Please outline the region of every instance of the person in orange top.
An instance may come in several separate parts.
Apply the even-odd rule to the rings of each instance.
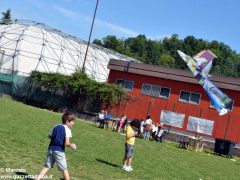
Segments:
[[[135,137],[138,133],[138,131],[134,131],[135,129],[133,128],[139,128],[140,124],[140,121],[138,120],[134,120],[129,122],[127,120],[126,127],[127,125],[126,132],[126,137],[125,150],[125,154],[123,160],[123,168],[121,169],[128,171],[128,172],[133,171],[131,164],[132,164],[132,160],[134,151]]]

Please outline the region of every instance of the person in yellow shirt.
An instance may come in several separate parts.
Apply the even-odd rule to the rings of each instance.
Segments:
[[[126,137],[125,150],[125,154],[123,160],[123,168],[121,169],[128,171],[128,172],[133,171],[131,164],[132,164],[132,160],[134,151],[135,137],[136,136],[138,132],[137,130],[140,126],[140,121],[135,119],[136,120],[131,121],[127,121],[126,126]]]

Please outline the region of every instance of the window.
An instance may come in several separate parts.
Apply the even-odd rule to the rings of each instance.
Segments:
[[[156,86],[152,85],[152,88],[151,95],[156,97],[160,97],[160,93],[161,89],[160,86]]]
[[[123,80],[118,80],[117,79],[116,84],[122,87],[127,91],[132,91],[133,90],[134,82],[133,81]]]
[[[199,104],[200,100],[200,94],[195,93],[191,93],[190,96],[190,103],[197,104]]]
[[[161,88],[160,96],[163,97],[167,97],[168,98],[170,94],[170,89],[168,88],[162,87],[164,88]]]
[[[143,84],[142,89],[142,94],[151,96],[165,98],[169,98],[170,94],[170,89],[165,87],[158,86],[149,84]]]
[[[149,95],[150,97],[151,93],[151,85],[145,84],[143,84],[142,90],[142,94],[147,95]]]
[[[193,104],[199,104],[200,102],[200,94],[198,93],[189,92],[185,91],[180,91],[180,96],[179,101],[185,102]]]
[[[234,100],[233,100],[230,110],[231,112],[233,110],[234,104]],[[210,101],[210,108],[214,108],[215,110],[215,108],[212,103],[212,101]]]
[[[132,91],[133,89],[133,85],[134,85],[133,81],[125,81],[125,84],[124,88],[128,91]]]
[[[180,101],[187,102],[189,102],[190,93],[189,92],[181,91],[180,94]]]

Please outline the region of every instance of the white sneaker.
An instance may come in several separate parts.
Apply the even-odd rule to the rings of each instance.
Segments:
[[[127,167],[129,171],[133,171],[132,167],[130,166]]]
[[[130,172],[131,171],[128,166],[127,166],[124,170],[128,172]]]
[[[127,166],[125,165],[123,165],[122,170],[126,170]]]

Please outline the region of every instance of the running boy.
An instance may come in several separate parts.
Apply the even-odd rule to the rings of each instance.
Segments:
[[[68,112],[65,112],[62,117],[62,124],[56,125],[49,134],[48,136],[51,140],[48,149],[47,159],[43,168],[38,175],[36,180],[39,180],[44,177],[44,176],[48,171],[49,169],[54,167],[55,162],[57,165],[59,170],[63,172],[63,174],[64,180],[70,180],[70,177],[67,168],[67,164],[65,156],[65,146],[67,146],[72,149],[75,150],[77,145],[70,143],[70,138],[72,137],[71,128],[73,127],[74,123],[75,117],[72,113]]]

